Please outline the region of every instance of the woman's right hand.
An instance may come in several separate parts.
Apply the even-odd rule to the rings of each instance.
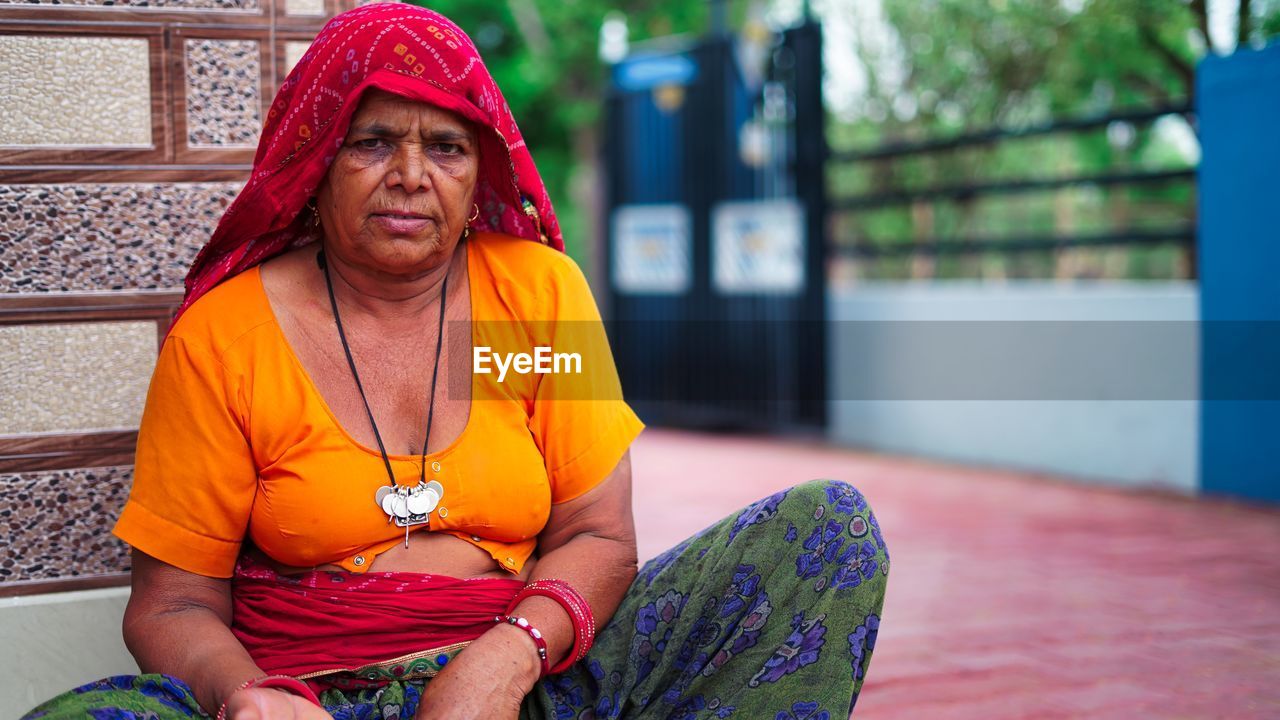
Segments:
[[[322,708],[301,697],[281,690],[269,688],[248,688],[234,692],[227,702],[225,717],[229,720],[333,720],[331,716]]]

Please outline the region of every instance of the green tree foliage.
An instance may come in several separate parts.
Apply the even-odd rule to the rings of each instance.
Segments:
[[[867,146],[890,140],[934,138],[992,126],[1013,128],[1070,117],[1193,100],[1195,64],[1207,50],[1208,20],[1201,0],[882,0],[889,42],[860,42],[860,55],[871,72],[866,103],[858,117],[835,125],[832,144]],[[844,218],[840,228],[845,240],[871,245],[934,238],[1068,236],[1190,224],[1195,200],[1188,185],[1101,188],[1087,187],[1017,196],[992,196],[891,208]],[[1015,178],[1049,177],[1186,166],[1186,160],[1153,127],[1116,124],[1105,131],[1017,140],[955,152],[841,168],[832,174],[837,193],[861,194],[873,188],[914,187]],[[879,275],[995,276],[1020,275],[1175,277],[1190,273],[1187,256],[1172,248],[1119,251],[1080,251],[1088,260],[1067,268],[1050,248],[1041,253],[972,257],[913,267],[905,261],[881,264]],[[898,68],[878,78],[876,68]]]

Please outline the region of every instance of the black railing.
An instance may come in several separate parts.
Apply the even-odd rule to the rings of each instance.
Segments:
[[[1069,119],[1061,119],[1020,128],[989,128],[946,138],[915,142],[890,142],[871,148],[832,152],[830,157],[833,162],[886,159],[919,154],[933,154],[966,147],[994,144],[1011,139],[1019,139],[1065,132],[1080,132],[1105,127],[1115,122],[1124,122],[1136,124],[1148,123],[1167,115],[1190,115],[1193,111],[1192,105],[1188,102],[1162,104],[1151,108]]]
[[[1194,180],[1196,172],[1193,168],[1162,171],[1110,173],[1057,178],[1029,179],[936,186],[916,189],[870,193],[831,200],[828,206],[835,211],[873,209],[922,201],[969,201],[984,195],[1009,195],[1038,192],[1085,186],[1104,187],[1122,185],[1153,185]]]
[[[1175,246],[1190,257],[1189,270],[1194,277],[1194,247],[1196,238],[1193,207],[1187,209],[1190,220],[1161,227],[1131,227],[1084,231],[1068,234],[1030,233],[1006,236],[851,239],[835,237],[831,250],[838,256],[861,260],[913,256],[951,256],[994,252],[1012,254],[1084,247]],[[849,215],[921,203],[969,203],[983,198],[1052,192],[1081,187],[1104,188],[1195,184],[1196,171],[1193,167],[1155,170],[1122,170],[1057,177],[1025,177],[881,190],[830,198],[828,206],[833,215]],[[1184,102],[1100,115],[1066,119],[1018,128],[990,128],[945,138],[911,142],[890,142],[874,147],[831,152],[829,156],[833,170],[851,164],[882,163],[914,156],[940,156],[954,151],[1055,134],[1077,134],[1106,128],[1115,123],[1146,124],[1169,115],[1191,116],[1193,106]]]
[[[1121,231],[1064,236],[1056,235],[1041,235],[963,238],[930,238],[889,245],[872,245],[860,244],[846,245],[839,248],[842,254],[867,259],[921,255],[929,256],[962,255],[986,252],[1014,253],[1085,247],[1147,246],[1173,244],[1191,246],[1195,240],[1195,227],[1189,224],[1184,226],[1154,229],[1135,229]]]

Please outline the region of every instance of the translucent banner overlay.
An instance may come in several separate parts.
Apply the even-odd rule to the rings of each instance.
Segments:
[[[450,372],[449,392],[456,398],[475,377],[476,399],[527,397],[574,400],[617,400],[620,396],[611,364],[619,368],[627,401],[663,401],[681,393],[717,388],[716,393],[785,401],[801,396],[812,383],[824,384],[828,400],[1280,400],[1280,321],[862,321],[820,322],[742,321],[655,321],[610,323],[606,340],[603,326],[595,322],[473,323],[471,337],[491,354],[535,354],[539,346],[551,353],[581,357],[581,373],[509,373],[501,383],[492,360],[489,374]],[[826,377],[805,376],[806,357],[825,352]],[[466,338],[467,323],[461,323],[450,336]]]

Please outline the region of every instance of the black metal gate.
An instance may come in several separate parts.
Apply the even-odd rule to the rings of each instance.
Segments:
[[[609,330],[627,398],[647,422],[666,425],[763,429],[819,427],[825,423],[826,366],[824,137],[821,92],[821,31],[815,23],[782,32],[775,42],[754,46],[730,37],[711,37],[686,48],[634,54],[616,65],[607,110]]]

